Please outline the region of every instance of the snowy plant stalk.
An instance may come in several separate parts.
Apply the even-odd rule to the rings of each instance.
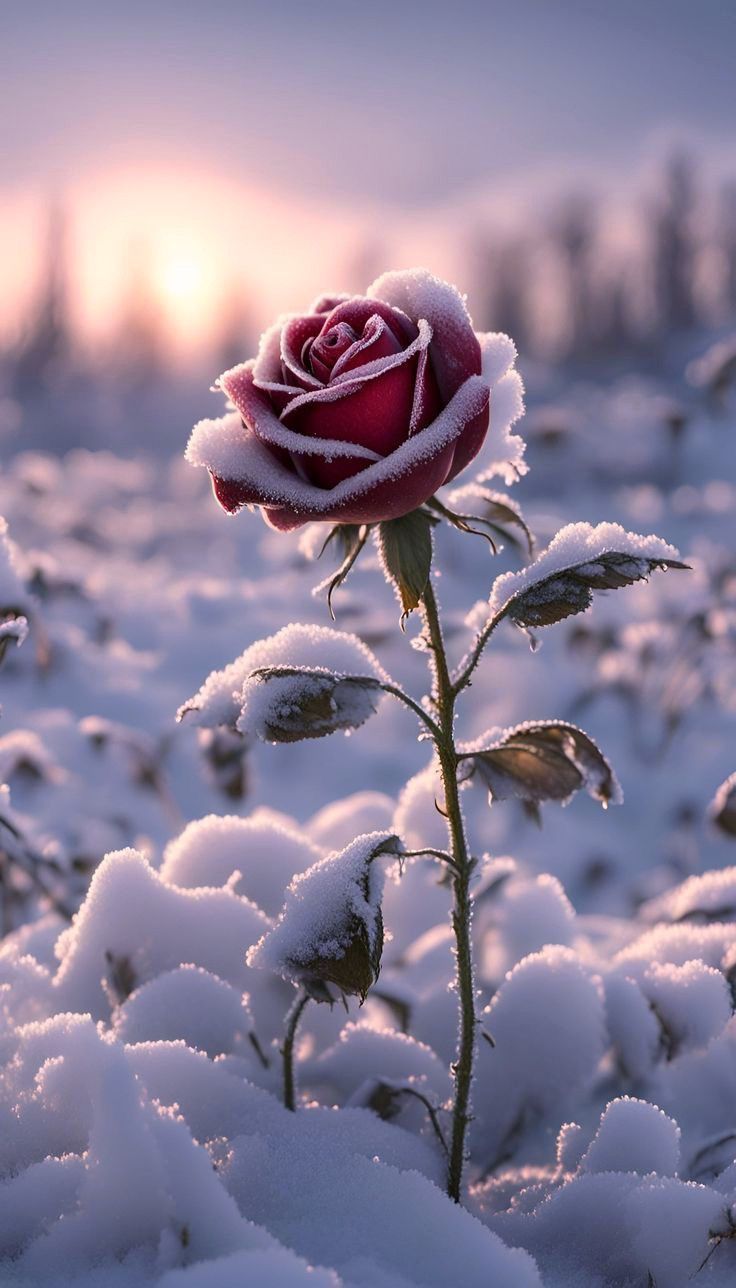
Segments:
[[[422,597],[422,608],[431,652],[433,675],[433,696],[438,718],[438,733],[435,740],[444,791],[446,816],[452,859],[452,875],[454,899],[452,923],[455,940],[456,978],[459,1012],[457,1057],[453,1067],[455,1089],[448,1163],[447,1192],[452,1201],[460,1203],[466,1148],[466,1134],[471,1118],[470,1105],[476,1038],[475,988],[471,939],[471,914],[470,881],[472,866],[461,808],[458,781],[458,757],[454,737],[455,704],[457,693],[450,676],[437,599],[430,579]]]
[[[283,1065],[283,1095],[284,1105],[287,1110],[296,1112],[296,1087],[294,1067],[294,1048],[298,1026],[303,1012],[309,1000],[309,994],[303,989],[299,989],[285,1019],[285,1027],[283,1044],[281,1050]]]

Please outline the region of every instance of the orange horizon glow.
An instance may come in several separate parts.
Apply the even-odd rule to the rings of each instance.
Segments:
[[[315,294],[349,275],[361,242],[363,220],[341,208],[336,214],[305,199],[288,198],[257,188],[249,189],[225,177],[184,168],[155,169],[125,167],[85,178],[55,201],[65,214],[70,310],[83,342],[112,340],[135,290],[142,291],[161,321],[174,351],[188,352],[217,343],[237,303],[257,327],[275,313],[304,308]],[[49,200],[37,191],[25,190],[7,194],[0,217],[0,273],[6,286],[0,305],[0,331],[11,339],[33,306],[43,268]]]

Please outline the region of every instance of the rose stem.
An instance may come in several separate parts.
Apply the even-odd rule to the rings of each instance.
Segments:
[[[453,877],[454,903],[452,921],[456,944],[456,977],[459,1005],[459,1025],[457,1059],[452,1067],[455,1087],[447,1178],[447,1192],[453,1201],[460,1203],[467,1127],[471,1120],[470,1099],[475,1049],[476,1012],[471,941],[471,903],[469,889],[472,867],[461,809],[457,776],[458,757],[454,739],[454,711],[456,698],[450,676],[436,597],[430,580],[422,596],[422,606],[433,660],[434,686],[433,694],[439,721],[439,734],[436,743],[445,796],[445,810],[454,866]]]
[[[285,1019],[285,1028],[284,1039],[281,1051],[283,1062],[283,1093],[284,1105],[286,1109],[292,1111],[296,1111],[296,1098],[293,1054],[297,1028],[302,1014],[309,1000],[309,995],[304,989],[299,989]]]

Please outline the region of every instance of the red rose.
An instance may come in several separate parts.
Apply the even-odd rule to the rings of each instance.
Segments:
[[[490,381],[481,377],[481,337],[476,335],[461,295],[453,287],[420,270],[389,273],[378,279],[364,297],[324,297],[306,315],[287,316],[263,334],[257,358],[226,372],[218,382],[239,413],[196,426],[187,453],[189,461],[209,468],[218,502],[231,514],[244,505],[260,505],[272,527],[287,531],[315,519],[364,524],[400,517],[423,503],[464,468],[479,453],[489,426]],[[514,358],[507,353],[506,368]]]

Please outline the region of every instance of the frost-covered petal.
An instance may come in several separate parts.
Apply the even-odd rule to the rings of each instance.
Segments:
[[[482,358],[482,376],[487,382],[491,391],[490,419],[488,433],[482,443],[482,450],[479,456],[479,481],[501,476],[508,487],[528,471],[524,461],[525,443],[521,437],[511,432],[512,427],[524,412],[524,386],[520,375],[515,368],[516,348],[511,339],[502,333],[479,333]]]
[[[370,464],[358,474],[326,490],[302,480],[232,414],[219,421],[202,421],[194,428],[187,450],[187,460],[210,470],[221,505],[233,512],[247,503],[264,506],[269,523],[283,531],[296,528],[312,519],[331,519],[342,522],[368,523],[401,516],[420,505],[445,482],[452,465],[457,439],[488,415],[488,388],[478,376],[470,378],[430,426],[410,438],[386,459]],[[359,451],[352,445],[342,444],[346,453]]]
[[[282,453],[289,453],[298,457],[311,455],[322,456],[344,456],[356,461],[376,461],[380,455],[372,449],[352,441],[312,436],[291,429],[284,421],[283,415],[302,405],[302,399],[310,406],[312,398],[330,401],[353,392],[353,387],[347,384],[339,386],[340,392],[332,393],[332,386],[319,388],[311,393],[296,394],[280,417],[275,414],[269,398],[254,384],[252,363],[248,362],[220,376],[220,383],[237,408],[245,424],[262,443]]]
[[[468,378],[481,373],[481,359],[480,346],[463,298],[455,287],[445,282],[423,269],[387,272],[372,284],[368,291],[369,295],[403,311],[416,323],[425,320],[431,325],[433,336],[430,353],[441,396],[446,401],[454,395]]]

